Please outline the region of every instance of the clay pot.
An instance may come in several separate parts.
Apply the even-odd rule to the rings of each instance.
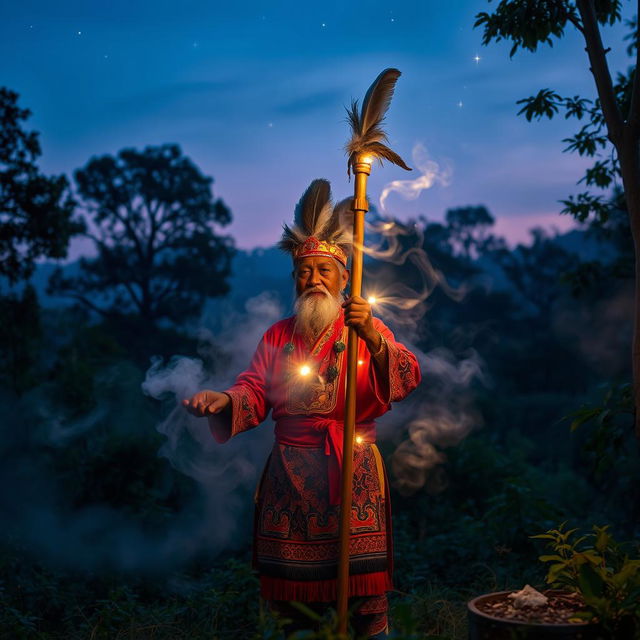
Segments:
[[[502,600],[514,591],[504,591],[482,595],[468,602],[469,640],[605,640],[597,625],[590,623],[568,623],[564,624],[544,623],[529,623],[493,616],[478,609],[478,603],[488,603]]]

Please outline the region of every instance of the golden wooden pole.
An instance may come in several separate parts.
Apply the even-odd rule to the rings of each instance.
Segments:
[[[337,588],[337,609],[339,624],[338,631],[346,637],[348,617],[350,539],[350,529],[352,498],[353,460],[353,447],[355,426],[358,347],[359,338],[355,329],[350,327],[348,333],[345,411],[343,453],[341,487],[341,500],[339,534],[339,550]],[[368,209],[366,194],[367,179],[370,173],[372,159],[364,153],[357,156],[353,165],[353,171],[355,176],[353,209],[354,213],[353,248],[351,272],[351,296],[360,296],[362,283],[364,232],[364,216]]]

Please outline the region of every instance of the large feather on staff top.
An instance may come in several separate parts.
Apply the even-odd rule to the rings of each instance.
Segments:
[[[304,243],[310,235],[338,246],[348,253],[351,242],[351,232],[339,215],[333,215],[334,210],[331,200],[330,183],[324,179],[313,180],[295,207],[293,226],[283,225],[283,236],[278,244],[280,249],[293,254],[296,248]]]
[[[398,69],[388,68],[381,72],[368,90],[362,104],[362,109],[358,111],[358,100],[352,100],[351,108],[347,108],[348,120],[352,129],[352,138],[344,148],[349,156],[348,163],[348,175],[356,160],[356,156],[363,153],[375,157],[382,163],[383,158],[407,170],[411,170],[400,156],[383,143],[388,141],[387,135],[381,126],[392,99],[396,82],[401,73]]]

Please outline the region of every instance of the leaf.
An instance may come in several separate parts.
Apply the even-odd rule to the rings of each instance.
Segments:
[[[322,616],[314,611],[309,607],[301,602],[293,601],[292,600],[291,605],[311,620],[318,622],[322,620]]]
[[[541,89],[536,96],[532,96],[517,101],[516,104],[522,104],[524,105],[516,115],[524,114],[527,120],[530,121],[534,118],[539,120],[545,116],[550,119],[559,111],[558,106],[562,98],[556,93],[549,89]]]
[[[611,168],[608,160],[604,161],[597,161],[592,167],[587,169],[584,176],[577,183],[584,183],[590,186],[596,186],[600,188],[606,188],[615,180],[617,173],[614,168]]]
[[[546,579],[547,583],[554,583],[561,575],[565,571],[568,566],[564,563],[558,563],[550,566]]]
[[[570,430],[573,432],[583,424],[597,416],[601,410],[599,407],[594,409],[587,409],[571,414],[577,417],[570,423]]]
[[[595,549],[602,554],[607,548],[611,543],[612,539],[611,535],[607,532],[608,526],[606,526],[601,528],[594,525],[594,530],[596,534]]]
[[[602,598],[604,591],[604,582],[601,577],[590,565],[585,563],[580,566],[578,578],[578,585],[585,600],[589,599],[592,600],[595,598]]]
[[[631,585],[627,585],[633,578],[640,579],[640,560],[631,560],[626,558],[621,569],[610,577],[610,582],[619,590]]]
[[[543,562],[552,562],[554,561],[563,562],[564,560],[561,556],[557,555],[542,555],[544,556],[539,556],[539,560]]]
[[[559,200],[566,207],[560,211],[561,214],[567,214],[571,215],[581,222],[586,221],[593,212],[597,222],[602,223],[607,221],[609,217],[609,205],[606,204],[601,196],[594,196],[589,193],[579,193],[576,200],[571,195],[568,200]]]
[[[590,621],[594,619],[595,615],[592,611],[581,611],[573,614],[571,618],[569,618],[569,622],[575,622]]]

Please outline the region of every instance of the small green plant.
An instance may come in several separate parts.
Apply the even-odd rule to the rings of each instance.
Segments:
[[[577,410],[564,417],[563,420],[571,420],[570,425],[571,432],[582,429],[588,424],[591,428],[584,446],[584,451],[593,468],[593,472],[596,478],[601,481],[606,473],[619,465],[621,457],[629,455],[629,441],[633,436],[633,420],[634,410],[632,385],[628,383],[605,385],[602,401],[594,405],[583,405]]]
[[[551,587],[564,589],[579,593],[588,609],[575,617],[597,622],[608,632],[627,638],[640,638],[640,561],[637,548],[630,544],[617,542],[609,532],[609,526],[593,526],[592,532],[580,535],[577,529],[565,530],[566,523],[562,523],[558,528],[531,537],[548,541],[546,545],[554,553],[540,556],[541,561],[549,564],[546,580]]]

